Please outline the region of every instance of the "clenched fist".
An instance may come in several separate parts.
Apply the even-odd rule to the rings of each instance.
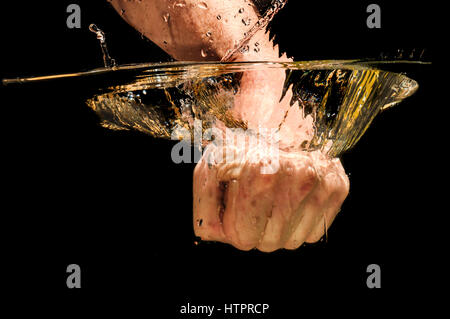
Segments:
[[[280,152],[275,173],[264,174],[264,162],[252,160],[253,151],[245,151],[242,159],[229,162],[214,163],[212,153],[220,151],[213,145],[209,145],[194,172],[194,227],[196,235],[205,240],[219,241],[231,244],[242,251],[256,248],[262,251],[269,252],[282,248],[295,249],[305,242],[314,242],[320,239],[326,229],[333,221],[348,193],[349,181],[339,160],[329,159],[320,152]]]

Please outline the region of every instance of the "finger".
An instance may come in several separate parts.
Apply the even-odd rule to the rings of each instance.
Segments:
[[[260,240],[272,208],[274,198],[272,188],[276,176],[264,175],[260,174],[260,165],[245,164],[237,181],[230,183],[226,209],[224,216],[224,232],[233,244],[240,249],[247,250],[255,248]]]
[[[315,225],[319,222],[322,216],[321,213],[331,193],[325,186],[323,180],[319,180],[316,186],[305,200],[303,205],[299,208],[297,213],[300,217],[300,220],[294,231],[286,243],[284,248],[291,249],[295,249],[299,247],[303,244]]]
[[[317,242],[322,237],[331,225],[334,220],[336,216],[339,212],[342,205],[349,192],[349,183],[348,178],[343,171],[337,170],[338,173],[334,174],[328,174],[330,175],[326,182],[331,184],[330,188],[334,189],[334,190],[328,202],[323,214],[322,218],[305,241],[310,243]]]
[[[258,246],[258,250],[269,252],[283,247],[286,242],[294,231],[299,220],[297,214],[298,209],[306,197],[312,190],[317,180],[317,176],[308,157],[305,156],[295,162],[289,161],[283,161],[279,171],[277,184],[273,190],[276,194],[276,196],[271,217],[268,221],[264,236],[261,242]]]
[[[210,240],[226,242],[226,235],[223,233],[222,222],[220,218],[220,206],[221,192],[216,178],[217,170],[215,166],[209,165],[206,160],[208,157],[204,156],[195,168],[194,173],[193,198],[194,202],[193,209],[194,213],[193,215],[194,231],[196,235],[202,238],[202,240]]]
[[[332,203],[337,195],[335,193],[330,196],[330,198],[325,205],[322,213],[322,217],[320,218],[315,226],[313,226],[312,230],[305,240],[305,242],[309,243],[313,243],[319,241],[325,233],[338,211]]]

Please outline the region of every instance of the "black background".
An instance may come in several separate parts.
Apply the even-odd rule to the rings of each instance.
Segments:
[[[424,108],[431,104],[431,67],[414,67],[407,74],[419,82],[419,91],[400,105],[380,115],[354,149],[344,155],[342,160],[351,182],[350,193],[328,234],[328,240],[292,251],[282,251],[266,254],[255,251],[243,252],[219,243],[196,244],[192,228],[192,174],[194,165],[176,165],[170,160],[171,141],[158,140],[136,132],[115,132],[101,128],[95,115],[83,102],[94,89],[89,84],[72,81],[1,87],[2,135],[2,207],[1,219],[3,282],[7,282],[5,305],[16,313],[42,313],[64,317],[70,314],[122,314],[126,317],[153,316],[184,318],[178,313],[181,306],[190,303],[220,306],[226,303],[270,303],[269,314],[255,318],[300,318],[307,312],[316,316],[339,313],[348,316],[366,317],[371,314],[403,314],[424,307],[428,274],[425,265],[430,264],[428,224],[434,213],[429,204],[433,189],[424,153],[432,134],[430,121],[424,121]],[[89,23],[95,23],[106,32],[110,53],[120,63],[171,61],[170,57],[124,22],[106,1],[23,1],[3,3],[0,78],[81,71],[101,66],[102,60],[98,40],[88,30]],[[365,27],[367,1],[291,1],[271,24],[281,48],[296,60],[357,58],[386,56],[392,58],[398,57],[398,48],[410,53],[416,48],[414,59],[425,49],[421,59],[431,61],[433,6],[403,1],[377,1],[382,10],[382,29],[376,30]],[[73,263],[80,264],[82,272],[82,289],[66,288],[66,266]],[[370,290],[366,285],[366,266],[379,263],[382,271],[382,288]],[[82,29],[68,29],[66,8],[72,2],[81,5]],[[226,318],[246,318],[250,316],[230,316]]]

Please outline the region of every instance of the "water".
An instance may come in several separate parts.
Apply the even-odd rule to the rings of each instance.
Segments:
[[[260,30],[266,28],[269,23],[275,16],[286,4],[288,0],[254,0],[254,5],[259,13],[259,18],[253,25],[251,19],[246,18],[242,18],[242,23],[247,26],[251,26],[242,39],[238,41],[234,47],[228,50],[221,60],[223,62],[230,61],[237,52],[242,52],[242,48],[246,46],[251,38]],[[240,14],[244,13],[245,9],[241,8],[238,12]],[[249,1],[248,4],[253,6],[252,2]]]
[[[241,86],[241,77],[257,72],[284,72],[285,80],[276,96],[278,101],[282,100],[286,103],[301,110],[300,115],[314,119],[314,133],[310,140],[297,142],[302,150],[309,151],[320,149],[333,157],[338,156],[356,144],[378,113],[397,104],[414,93],[418,87],[417,82],[404,75],[394,72],[383,71],[378,67],[390,65],[386,62],[342,61],[312,61],[308,62],[274,63],[270,62],[202,63],[186,63],[176,62],[160,64],[144,64],[120,66],[113,69],[107,68],[81,73],[24,79],[4,80],[4,84],[19,83],[76,77],[80,79],[102,77],[98,84],[98,92],[87,100],[87,105],[97,113],[103,126],[115,130],[137,130],[158,138],[170,139],[175,127],[185,128],[193,134],[195,121],[200,120],[202,131],[220,124],[230,128],[250,129],[249,118],[238,117],[234,111],[238,107],[242,97]],[[271,125],[282,129],[285,124],[283,119]],[[275,102],[273,108],[281,107],[282,103]],[[259,106],[247,105],[254,108]]]
[[[111,68],[116,66],[116,63],[115,59],[111,58],[109,54],[106,42],[106,38],[105,33],[94,24],[92,24],[88,27],[90,31],[96,34],[98,40],[99,40],[103,56],[104,66],[107,68]]]

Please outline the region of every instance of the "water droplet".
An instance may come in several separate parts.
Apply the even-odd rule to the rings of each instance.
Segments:
[[[166,46],[167,45],[167,41],[164,40],[163,42]]]
[[[240,50],[241,53],[245,53],[249,51],[249,45],[245,45],[247,46],[243,46]]]
[[[207,52],[203,49],[201,49],[201,56],[203,57],[207,57]]]
[[[255,47],[257,47],[259,46],[259,42],[255,42],[254,46],[255,44]]]
[[[210,37],[212,35],[211,31],[207,31],[206,34],[207,37]]]
[[[121,11],[121,15],[124,15],[125,14],[125,10],[123,8]]]
[[[242,19],[242,23],[247,26],[250,25],[251,21],[251,19],[249,18],[245,19]]]
[[[255,49],[254,47],[254,52],[258,53],[260,50],[260,48],[256,47]]]
[[[238,12],[241,14],[245,11],[244,8],[240,8]]]
[[[167,23],[169,22],[170,18],[170,14],[169,13],[165,13],[163,16],[164,21]]]
[[[221,20],[222,19],[221,15],[217,15],[217,20]]]
[[[148,92],[144,89],[143,91],[142,89],[142,94],[146,95],[147,93]]]
[[[199,227],[202,226],[203,220],[204,219],[198,219],[197,222],[197,224]]]
[[[198,5],[199,8],[204,9],[206,10],[208,7],[206,3],[204,2],[200,2]]]
[[[179,2],[175,3],[174,7],[184,7],[187,5],[183,2]]]

